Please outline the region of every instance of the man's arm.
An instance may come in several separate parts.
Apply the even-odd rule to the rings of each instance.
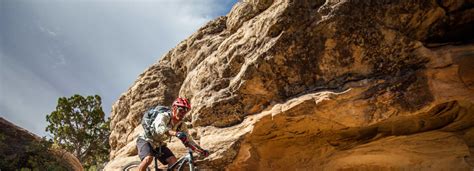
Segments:
[[[200,154],[205,156],[209,155],[209,152],[206,150],[200,147],[194,140],[194,139],[187,128],[188,127],[186,123],[182,123],[180,129],[180,131],[186,135],[186,142],[182,142],[187,146],[189,147],[194,151],[200,153]]]

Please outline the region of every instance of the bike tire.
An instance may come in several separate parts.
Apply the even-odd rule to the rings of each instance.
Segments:
[[[138,170],[138,168],[141,162],[139,161],[133,161],[122,168],[122,171],[134,171]],[[148,171],[151,171],[150,168],[145,169]]]

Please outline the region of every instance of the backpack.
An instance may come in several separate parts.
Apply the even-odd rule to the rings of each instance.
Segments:
[[[147,136],[151,136],[152,124],[155,119],[159,114],[164,113],[168,113],[170,112],[170,108],[165,106],[161,106],[159,105],[147,111],[143,116],[142,121],[142,125],[144,129],[144,131]]]

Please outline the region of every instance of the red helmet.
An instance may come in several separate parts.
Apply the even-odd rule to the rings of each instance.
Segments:
[[[191,109],[191,105],[189,101],[187,100],[189,99],[179,97],[173,102],[172,106],[174,107],[178,106],[185,107],[189,109]]]

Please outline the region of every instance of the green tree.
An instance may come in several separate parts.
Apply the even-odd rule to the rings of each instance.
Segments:
[[[60,97],[55,111],[45,117],[49,124],[45,130],[52,134],[54,143],[58,145],[61,148],[70,152],[78,158],[85,168],[107,161],[110,147],[108,142],[108,138],[110,133],[109,126],[109,120],[106,121],[104,117],[105,115],[101,106],[101,99],[99,95],[85,97],[76,94],[68,98],[64,97]]]

